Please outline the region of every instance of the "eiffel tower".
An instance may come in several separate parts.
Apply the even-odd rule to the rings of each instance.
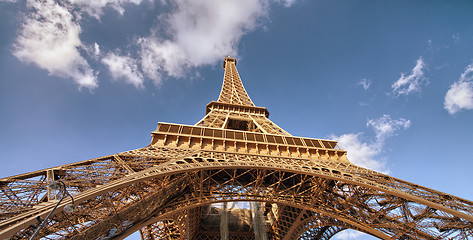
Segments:
[[[0,239],[22,239],[34,237],[48,239],[122,239],[139,230],[142,239],[329,239],[340,231],[352,229],[383,239],[473,239],[473,202],[440,192],[354,165],[348,160],[346,151],[339,148],[336,141],[293,136],[268,119],[269,113],[266,108],[255,106],[246,92],[237,71],[235,58],[226,57],[223,62],[224,78],[219,99],[206,105],[206,114],[195,126],[160,122],[149,145],[143,148],[0,179]],[[51,183],[60,183],[58,187]]]

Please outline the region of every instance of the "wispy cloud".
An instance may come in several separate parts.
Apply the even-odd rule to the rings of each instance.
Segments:
[[[63,78],[71,79],[78,84],[80,88],[85,87],[91,89],[98,87],[97,71],[94,70],[84,56],[81,54],[81,50],[87,50],[88,46],[84,46],[80,38],[82,31],[80,24],[82,14],[87,13],[92,16],[99,18],[102,13],[102,8],[107,7],[111,7],[123,14],[123,5],[130,2],[138,4],[140,0],[117,0],[89,1],[81,0],[73,1],[65,0],[61,1],[47,0],[26,0],[27,12],[24,14],[22,28],[15,42],[14,47],[13,54],[21,61],[34,64],[39,67],[48,71],[49,74]]]
[[[32,63],[49,72],[49,74],[65,78],[70,78],[83,87],[93,88],[97,87],[97,79],[96,74],[85,59],[80,54],[79,49],[82,44],[79,35],[81,31],[81,26],[74,21],[74,16],[70,13],[66,7],[61,6],[52,0],[38,1],[27,1],[27,7],[30,13],[24,19],[23,25],[15,44],[13,53],[18,59],[27,63]]]
[[[274,1],[283,5],[286,7],[289,7],[297,1],[295,0],[274,0]]]
[[[368,90],[370,87],[372,83],[372,81],[373,80],[364,78],[360,80],[358,84],[362,86],[365,90]]]
[[[165,19],[165,24],[169,27],[165,30],[172,38],[164,38],[158,34],[141,38],[136,42],[141,48],[140,58],[144,73],[156,83],[161,83],[163,76],[182,77],[186,70],[192,67],[213,64],[220,61],[224,55],[237,56],[238,43],[244,34],[253,30],[257,27],[261,18],[267,16],[269,4],[266,0],[223,1],[219,0],[179,0],[174,2],[176,10]],[[160,32],[156,30],[152,32]]]
[[[401,118],[397,120],[391,119],[390,115],[383,115],[382,117],[375,119],[369,119],[366,125],[374,131],[375,135],[375,139],[367,142],[363,137],[363,133],[354,133],[344,134],[340,136],[330,136],[330,138],[336,140],[343,149],[347,151],[349,160],[354,164],[380,172],[389,173],[384,160],[380,155],[384,150],[385,140],[390,137],[396,135],[399,130],[403,130],[409,128],[411,124],[410,120],[408,120]]]
[[[461,38],[459,33],[455,33],[457,34],[453,34],[452,37],[454,41],[455,45],[456,44],[460,43]]]
[[[24,14],[22,28],[14,46],[13,54],[20,60],[26,63],[32,63],[56,76],[71,79],[81,87],[95,88],[99,85],[98,72],[95,68],[96,63],[103,63],[110,71],[111,76],[116,79],[122,79],[138,88],[143,87],[143,81],[150,80],[159,86],[166,77],[181,78],[199,66],[212,65],[221,61],[223,57],[229,55],[237,57],[239,41],[246,34],[262,26],[269,15],[270,4],[281,4],[289,8],[296,0],[252,0],[232,1],[210,0],[183,0],[154,2],[151,6],[158,4],[165,5],[169,11],[155,16],[159,21],[149,30],[150,34],[143,36],[132,36],[132,41],[118,52],[101,54],[98,43],[87,45],[82,42],[80,36],[84,34],[80,24],[88,16],[98,19],[95,24],[100,24],[106,8],[114,9],[119,14],[123,15],[127,6],[131,4],[138,5],[145,0],[102,0],[98,1],[80,0],[27,0],[27,10]],[[91,65],[90,58],[94,60]]]
[[[120,15],[124,15],[126,4],[135,4],[137,5],[144,1],[142,0],[86,0],[67,0],[61,2],[69,2],[74,4],[81,12],[86,13],[95,18],[100,19],[103,14],[104,8],[109,7],[117,11]]]
[[[381,145],[375,142],[368,142],[363,139],[363,133],[349,133],[338,136],[330,136],[330,138],[336,140],[341,148],[347,151],[349,160],[356,165],[380,172],[388,173],[389,172],[385,165],[384,159],[377,158],[382,150]]]
[[[464,72],[461,75],[458,81],[453,83],[450,87],[445,96],[444,104],[444,108],[452,115],[463,109],[468,110],[473,109],[473,63],[466,67]]]
[[[109,53],[101,60],[108,68],[111,74],[114,79],[122,79],[138,88],[143,88],[144,86],[143,84],[144,80],[143,76],[139,70],[138,65],[138,61],[128,56],[123,56],[117,55],[113,53]]]
[[[392,84],[392,93],[397,96],[402,95],[408,95],[412,93],[419,92],[421,91],[423,85],[428,84],[428,79],[424,75],[425,64],[422,55],[416,62],[416,64],[409,75],[407,76],[403,73],[401,73],[401,77],[397,81]]]
[[[391,119],[390,115],[385,114],[381,117],[376,119],[370,119],[366,122],[368,127],[372,127],[376,135],[376,142],[382,144],[384,144],[385,139],[394,135],[395,135],[398,130],[405,129],[409,128],[411,124],[410,120],[407,120],[403,118],[396,120]]]
[[[95,43],[94,44],[93,51],[93,55],[98,56],[100,56],[101,53],[99,44]]]

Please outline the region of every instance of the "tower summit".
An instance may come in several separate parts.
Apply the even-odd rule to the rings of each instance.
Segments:
[[[466,239],[473,236],[473,202],[411,183],[352,164],[347,158],[347,153],[338,147],[336,141],[293,136],[268,119],[269,113],[266,108],[255,106],[244,88],[236,67],[236,59],[227,56],[223,63],[225,74],[219,98],[207,104],[205,116],[194,125],[188,125],[159,122],[156,130],[152,132],[152,141],[147,147],[0,179],[0,239],[24,239],[32,237],[34,231],[38,229],[38,236],[50,239],[122,239],[139,230],[142,239],[327,239],[346,229],[354,229],[382,239]],[[71,213],[71,203],[75,208]],[[63,186],[58,190],[54,186]]]
[[[237,105],[254,106],[254,105],[247,93],[241,81],[240,77],[236,68],[236,58],[226,57],[223,62],[223,69],[225,70],[224,79],[221,92],[218,101],[219,102]]]
[[[290,134],[285,131],[267,118],[269,114],[268,110],[263,107],[256,107],[248,95],[242,83],[236,67],[236,58],[226,57],[223,62],[223,67],[225,72],[221,91],[217,102],[214,101],[208,104],[206,108],[206,116],[195,125],[199,126],[226,129],[232,129],[237,130],[290,136]]]

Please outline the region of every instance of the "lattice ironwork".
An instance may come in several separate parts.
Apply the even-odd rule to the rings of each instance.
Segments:
[[[236,59],[234,58],[226,57],[223,63],[223,67],[225,70],[224,80],[222,85],[222,89],[219,97],[218,102],[222,102],[231,104],[240,105],[254,106],[254,105],[247,93],[241,81],[240,77],[236,68]]]
[[[65,183],[67,191],[74,197],[75,211],[68,213],[63,210],[64,205],[72,203],[71,199],[65,198],[38,234],[46,239],[122,239],[134,232],[140,231],[142,239],[220,239],[224,236],[229,239],[253,239],[264,230],[268,239],[328,239],[344,229],[354,229],[384,239],[466,239],[473,236],[473,202],[427,188],[351,164],[346,157],[346,152],[338,147],[335,141],[292,136],[270,121],[266,109],[254,106],[244,90],[232,59],[226,57],[224,85],[219,102],[213,102],[207,106],[207,115],[194,126],[163,123],[159,123],[150,145],[144,148],[0,179],[0,239],[27,239],[48,213],[52,211],[63,193],[49,188],[49,182],[59,180]],[[232,202],[251,206],[246,208],[227,208]]]

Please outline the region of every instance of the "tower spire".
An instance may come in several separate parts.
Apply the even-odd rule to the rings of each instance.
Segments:
[[[224,79],[220,95],[218,101],[219,102],[227,103],[236,105],[255,106],[248,95],[243,85],[237,70],[236,67],[236,58],[226,57],[223,62],[223,67],[225,70]]]
[[[263,107],[258,107],[254,105],[244,88],[236,67],[236,58],[226,57],[223,62],[223,67],[225,70],[224,79],[220,95],[218,101],[211,101],[206,107],[206,115],[194,126],[228,129],[253,132],[290,136],[290,134],[268,119],[269,113],[267,109]]]

